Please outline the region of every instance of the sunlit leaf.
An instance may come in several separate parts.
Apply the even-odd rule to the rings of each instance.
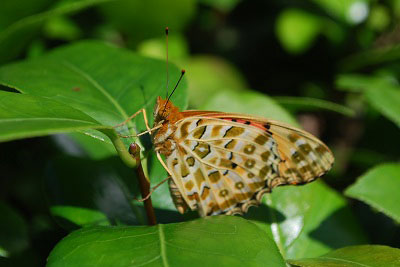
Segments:
[[[301,267],[317,267],[321,266],[330,267],[350,267],[354,266],[377,267],[385,266],[390,267],[394,267],[400,265],[400,251],[399,249],[386,246],[376,245],[363,245],[361,246],[351,246],[342,248],[331,252],[316,258],[308,258],[296,260],[290,260],[288,261],[291,265]]]
[[[156,266],[263,266],[267,264],[274,267],[285,266],[285,263],[274,243],[265,233],[252,223],[239,217],[227,216],[218,216],[182,223],[159,225],[151,227],[101,227],[85,228],[72,233],[61,241],[53,250],[48,259],[48,267],[61,266],[111,266],[143,265]]]
[[[400,223],[400,208],[398,204],[400,200],[398,192],[398,188],[400,188],[400,164],[392,163],[394,164],[382,164],[372,169],[358,179],[357,182],[346,189],[345,194],[350,197],[355,198],[370,205]]]

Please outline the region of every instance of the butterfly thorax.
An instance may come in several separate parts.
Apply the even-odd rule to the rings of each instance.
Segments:
[[[174,134],[177,129],[176,122],[182,119],[183,117],[178,108],[175,106],[168,100],[158,97],[156,107],[154,113],[154,127],[161,126],[160,128],[153,132],[152,136],[154,145],[156,151],[158,151],[162,154],[167,156],[171,154],[176,147],[176,143],[174,139]]]

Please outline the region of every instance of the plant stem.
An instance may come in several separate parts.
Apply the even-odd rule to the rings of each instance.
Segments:
[[[143,198],[147,197],[150,193],[150,184],[143,171],[143,170],[140,157],[140,147],[136,144],[134,143],[130,145],[129,150],[131,154],[136,160],[136,169],[137,175],[139,179],[139,184],[142,197]],[[152,204],[151,197],[148,197],[144,202],[144,206],[145,208],[148,221],[148,225],[155,225],[157,224],[155,215],[154,210]]]

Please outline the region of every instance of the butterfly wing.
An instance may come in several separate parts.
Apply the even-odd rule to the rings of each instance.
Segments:
[[[281,123],[258,118],[233,114],[210,112],[203,113],[196,111],[196,113],[187,113],[184,119],[177,122],[177,129],[174,135],[176,147],[166,159],[166,163],[171,173],[173,183],[182,195],[177,195],[175,189],[173,198],[179,210],[183,212],[186,204],[193,210],[199,210],[200,215],[231,214],[247,212],[249,207],[260,203],[262,195],[278,185],[307,183],[322,175],[331,168],[333,160],[332,152],[320,141],[306,132]]]

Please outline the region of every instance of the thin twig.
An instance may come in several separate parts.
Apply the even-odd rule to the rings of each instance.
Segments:
[[[139,184],[142,197],[143,198],[144,198],[150,194],[150,184],[146,178],[143,171],[140,158],[140,147],[136,144],[131,144],[129,148],[129,151],[134,158],[136,159],[137,167],[136,169],[137,175],[139,179]],[[154,210],[152,204],[151,197],[148,197],[144,202],[144,206],[145,208],[148,221],[148,225],[155,225],[157,224],[155,215]]]

